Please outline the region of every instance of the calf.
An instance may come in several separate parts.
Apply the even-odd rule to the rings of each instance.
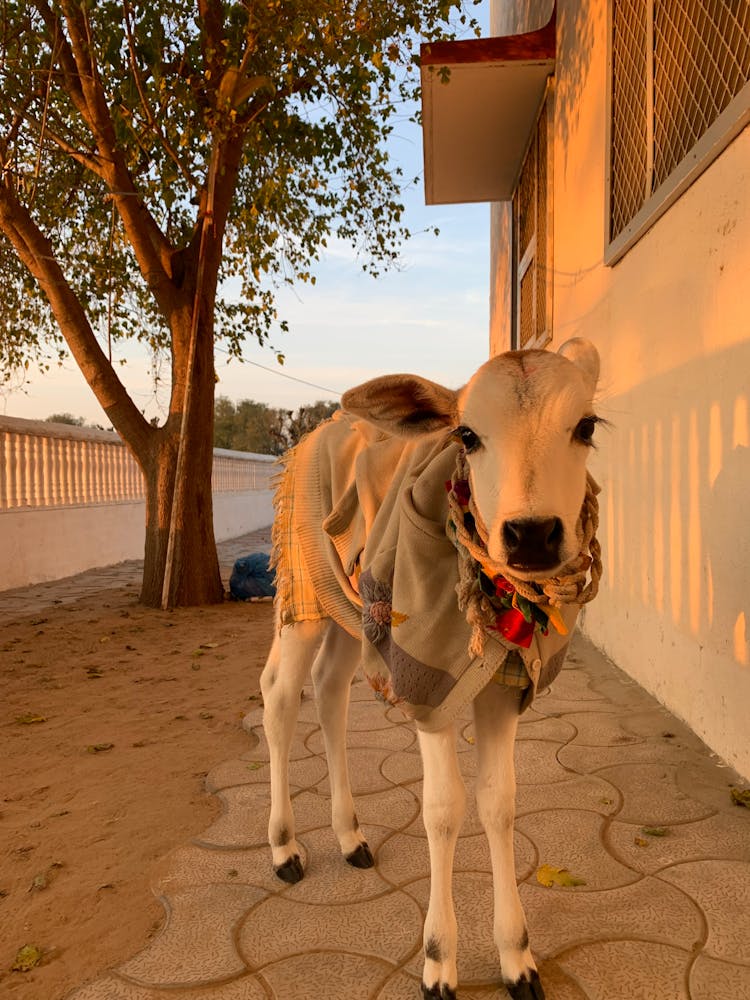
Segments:
[[[592,404],[600,363],[594,346],[575,338],[554,353],[535,350],[505,353],[490,360],[457,392],[411,375],[380,377],[344,394],[342,413],[316,430],[288,455],[276,495],[275,546],[278,630],[261,682],[271,769],[270,842],[275,873],[287,883],[303,878],[288,784],[288,757],[303,684],[312,675],[331,779],[332,825],[346,861],[357,867],[372,867],[374,859],[356,819],[347,768],[346,731],[350,684],[359,663],[377,695],[415,721],[423,764],[423,816],[430,852],[431,890],[424,930],[423,997],[455,998],[457,930],[452,898],[452,859],[465,808],[465,793],[457,762],[454,717],[473,701],[478,772],[476,790],[479,815],[489,841],[494,882],[494,933],[503,981],[514,1000],[540,1000],[544,995],[532,954],[514,875],[513,838],[515,787],[513,747],[519,713],[559,671],[580,605],[594,597],[601,566],[596,538],[596,487],[585,469],[597,420]]]

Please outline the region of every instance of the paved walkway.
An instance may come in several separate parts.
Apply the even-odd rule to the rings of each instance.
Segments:
[[[732,804],[731,787],[741,783],[690,731],[600,656],[584,639],[578,638],[567,667],[522,719],[517,747],[518,803],[516,830],[517,877],[548,1000],[750,1000],[750,810]],[[191,843],[174,851],[152,875],[168,918],[160,935],[114,971],[72,993],[71,1000],[418,1000],[422,929],[429,882],[426,842],[420,819],[420,763],[412,728],[390,722],[364,683],[353,685],[350,736],[352,775],[359,817],[376,855],[376,868],[363,872],[343,863],[328,824],[327,769],[311,691],[306,689],[292,754],[291,775],[299,837],[305,852],[306,878],[292,887],[273,878],[265,837],[268,803],[268,757],[258,709],[247,718],[248,752],[213,769],[206,781],[225,806],[223,816]],[[491,935],[491,879],[488,852],[471,799],[456,855],[455,895],[459,924],[459,996],[464,1000],[504,1000]],[[137,565],[27,590],[28,604],[15,595],[17,609],[57,592],[59,601],[93,583],[96,589],[137,579]],[[459,728],[460,761],[469,786],[474,773],[471,720],[467,714]],[[544,864],[570,871],[582,885],[544,888],[536,874]],[[222,564],[264,543],[258,534],[222,546]]]

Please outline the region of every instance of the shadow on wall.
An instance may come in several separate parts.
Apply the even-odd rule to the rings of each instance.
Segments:
[[[608,400],[606,408],[617,426],[602,448],[604,464],[599,466],[607,481],[604,499],[607,589],[628,608],[650,607],[702,645],[743,665],[750,665],[750,384],[750,346],[749,342],[690,363],[646,382],[624,395]]]

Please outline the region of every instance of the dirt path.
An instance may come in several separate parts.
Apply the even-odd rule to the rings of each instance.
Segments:
[[[260,674],[272,634],[271,604],[226,604],[216,607],[163,612],[140,607],[129,590],[116,590],[0,626],[0,993],[18,1000],[60,1000],[75,987],[140,950],[163,921],[163,912],[148,888],[157,860],[207,827],[219,811],[218,802],[204,791],[203,778],[210,767],[245,751],[250,744],[240,722],[258,694]],[[19,949],[31,943],[44,953],[40,965],[28,972],[10,971]]]

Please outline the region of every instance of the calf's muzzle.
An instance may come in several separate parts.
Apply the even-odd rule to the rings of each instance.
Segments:
[[[560,563],[560,554],[563,537],[563,525],[559,516],[545,519],[521,519],[504,521],[502,533],[506,551],[506,560],[509,567],[524,571],[546,571],[557,567]]]

